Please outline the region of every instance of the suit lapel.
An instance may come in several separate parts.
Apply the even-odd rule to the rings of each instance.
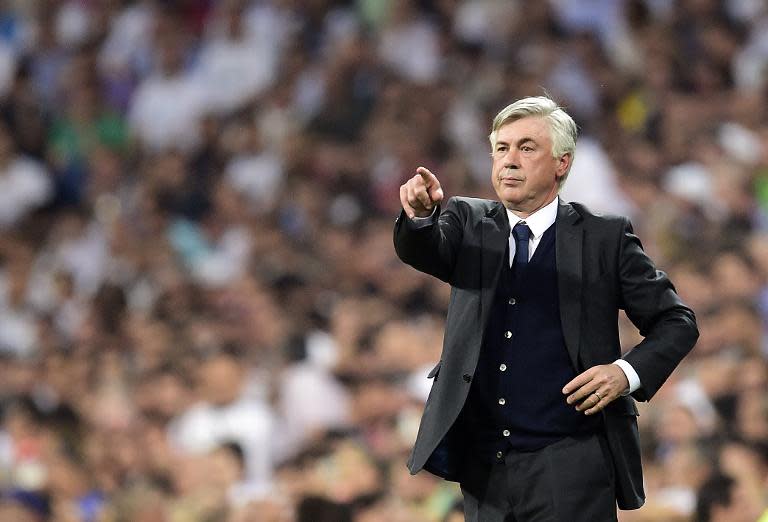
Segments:
[[[570,204],[560,202],[558,212],[556,224],[556,260],[561,322],[567,349],[572,362],[577,371],[581,368],[578,362],[580,335],[581,313],[582,277],[582,253],[583,227],[581,223],[581,217]]]
[[[503,264],[510,233],[510,228],[507,213],[501,203],[497,203],[482,219],[481,228],[481,285],[482,283],[480,325],[484,333],[488,318],[488,314],[492,306],[499,275]]]

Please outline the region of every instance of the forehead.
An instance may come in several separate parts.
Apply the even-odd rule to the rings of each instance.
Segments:
[[[504,124],[498,129],[497,136],[497,142],[514,143],[524,138],[530,138],[540,143],[549,143],[551,140],[550,130],[548,121],[544,117],[536,116],[528,116]]]

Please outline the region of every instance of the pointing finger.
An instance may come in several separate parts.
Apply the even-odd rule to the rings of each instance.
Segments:
[[[421,176],[428,188],[434,187],[439,188],[440,184],[436,176],[432,173],[427,168],[423,167],[417,167],[417,173]]]

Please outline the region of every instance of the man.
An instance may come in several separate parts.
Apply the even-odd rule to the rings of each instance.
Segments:
[[[524,98],[503,109],[494,120],[491,133],[492,183],[500,202],[461,197],[451,198],[441,213],[443,191],[437,177],[423,166],[399,189],[403,210],[394,227],[395,250],[403,261],[452,285],[441,360],[429,375],[434,380],[409,465],[412,474],[424,469],[462,485],[466,520],[487,522],[582,521],[616,521],[616,508],[635,509],[644,503],[635,400],[650,400],[699,337],[693,312],[681,302],[665,273],[655,270],[626,218],[595,215],[580,204],[560,202],[557,192],[566,178],[574,157],[577,128],[571,117],[547,97]],[[645,339],[621,359],[617,320],[618,310],[624,309]]]
[[[168,433],[173,444],[185,454],[194,455],[208,454],[224,444],[235,443],[243,450],[243,456],[246,487],[241,487],[241,492],[254,496],[270,490],[272,483],[272,461],[271,454],[275,439],[275,415],[267,402],[249,392],[249,375],[237,349],[233,347],[227,347],[207,355],[199,366],[196,393],[197,401],[172,420],[168,428]]]
[[[731,477],[718,472],[713,475],[702,485],[697,494],[697,501],[695,522],[751,522],[757,520],[759,515],[752,506],[750,502],[744,487]]]

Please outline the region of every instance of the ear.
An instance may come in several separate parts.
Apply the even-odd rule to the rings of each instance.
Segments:
[[[564,153],[559,159],[557,163],[556,172],[556,177],[559,179],[566,175],[571,165],[572,161],[572,155],[569,153]]]

